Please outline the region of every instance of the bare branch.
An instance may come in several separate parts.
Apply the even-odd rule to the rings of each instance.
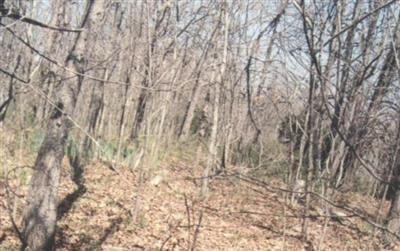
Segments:
[[[327,41],[324,44],[324,46],[328,45],[330,42],[339,36],[353,27],[357,25],[362,21],[368,17],[374,14],[387,7],[396,2],[399,2],[396,0],[392,0],[378,7],[372,11],[365,14],[356,20],[351,24],[334,35]]]
[[[17,12],[14,10],[3,8],[1,10],[0,8],[1,17],[5,17],[13,19],[19,21],[23,22],[40,27],[52,30],[63,32],[80,32],[84,29],[73,29],[62,27],[58,27],[43,23],[37,20],[27,17],[21,15]]]

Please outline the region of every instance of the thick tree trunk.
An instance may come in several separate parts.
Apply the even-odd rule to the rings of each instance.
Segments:
[[[395,190],[395,192],[392,200],[391,205],[388,216],[388,226],[387,226],[389,230],[395,233],[400,233],[400,177],[399,175],[396,177],[394,177],[394,181],[392,185]]]
[[[393,194],[391,197],[391,206],[388,214],[387,221],[388,225],[387,226],[389,230],[396,233],[400,234],[400,165],[399,161],[400,155],[399,148],[400,150],[400,116],[399,118],[397,127],[396,142],[393,153],[391,153],[392,157],[389,163],[392,165],[389,170],[393,176],[391,177],[389,189],[391,190]],[[383,200],[386,196],[384,195]]]
[[[57,216],[57,194],[59,182],[61,166],[67,137],[72,125],[69,116],[73,112],[83,78],[73,73],[69,73],[69,80],[64,82],[60,91],[57,107],[54,108],[48,124],[45,138],[40,148],[35,164],[35,170],[31,180],[29,193],[27,198],[28,202],[24,217],[23,237],[25,242],[22,249],[28,248],[33,251],[42,250],[53,250]],[[100,19],[104,10],[103,5],[103,1],[88,1],[87,11],[82,26],[85,29],[78,35],[66,61],[66,68],[74,70],[76,72],[83,73],[83,64],[85,61],[84,55],[90,26],[97,23]]]
[[[57,190],[59,183],[61,164],[64,154],[64,150],[68,133],[68,120],[60,111],[54,110],[48,125],[45,139],[41,146],[35,165],[35,172],[31,179],[30,190],[28,197],[28,206],[25,214],[24,237],[27,245],[33,250],[52,250],[54,241],[57,213]]]

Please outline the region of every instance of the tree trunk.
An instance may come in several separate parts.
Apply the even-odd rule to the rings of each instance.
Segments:
[[[2,101],[1,99],[0,108],[0,126],[5,119],[9,106],[11,102],[14,98],[14,78],[11,78],[9,82],[6,101]],[[17,72],[20,65],[21,58],[20,54],[17,58],[17,60],[16,64],[14,68],[14,72],[15,74]],[[0,99],[1,97],[1,92],[0,94]]]
[[[27,198],[28,202],[24,217],[24,224],[23,233],[24,241],[22,249],[28,248],[33,251],[40,250],[53,250],[57,216],[57,195],[62,161],[67,138],[72,126],[69,115],[73,112],[80,89],[83,78],[67,71],[69,79],[62,83],[62,88],[60,91],[57,106],[53,110],[48,123],[45,138],[40,148],[35,164],[35,170],[31,179],[29,193]],[[87,8],[82,26],[84,29],[76,38],[65,64],[66,68],[71,69],[79,73],[83,73],[85,50],[90,26],[99,22],[104,10],[103,5],[103,1],[88,1]]]
[[[53,68],[51,69],[53,63],[46,61],[40,65],[40,78],[39,82],[42,86],[43,92],[47,97],[52,98],[53,96],[54,85],[57,80],[56,75]],[[56,26],[62,26],[62,24],[66,22],[65,18],[66,6],[67,2],[59,0],[52,2],[52,7],[56,10],[51,19],[51,25]],[[50,35],[47,39],[48,53],[57,59],[59,58],[57,50],[59,43],[61,45],[62,33],[55,31],[51,31]],[[47,99],[41,99],[38,103],[38,111],[36,115],[36,119],[40,121],[46,118],[51,111],[51,107]]]
[[[215,88],[213,112],[213,121],[212,128],[209,145],[209,151],[206,169],[204,171],[202,188],[201,192],[203,196],[207,196],[208,192],[209,178],[212,169],[216,174],[218,170],[215,170],[214,167],[216,160],[218,147],[217,142],[217,138],[218,132],[221,101],[221,91],[224,85],[227,60],[228,41],[229,29],[229,21],[228,2],[223,2],[221,8],[221,15],[223,12],[224,18],[225,16],[224,23],[225,28],[224,31],[224,43],[222,60],[218,80],[215,84]],[[210,83],[212,83],[214,78],[212,75]]]
[[[99,120],[101,109],[104,104],[103,98],[104,99],[104,81],[96,81],[93,83],[93,87],[91,96],[91,100],[89,106],[89,113],[87,118],[88,124],[86,130],[89,134],[94,135],[96,127]],[[85,152],[82,157],[88,157],[85,155],[90,154],[92,145],[92,141],[88,135],[85,135],[82,143],[82,147],[80,148],[80,152]],[[107,80],[109,77],[108,69],[103,69],[104,73],[102,78]]]
[[[190,131],[191,124],[194,117],[194,112],[199,98],[200,90],[200,76],[202,72],[199,70],[196,77],[196,81],[194,85],[192,90],[191,97],[185,109],[185,113],[184,114],[182,123],[180,127],[179,135],[178,137],[183,140],[186,140],[189,135]]]
[[[133,140],[137,140],[141,129],[143,127],[142,122],[143,124],[147,104],[150,94],[147,88],[153,86],[153,68],[154,60],[153,56],[155,53],[158,37],[158,32],[169,8],[165,7],[162,12],[157,12],[156,21],[153,30],[150,24],[151,17],[150,14],[150,8],[148,8],[147,17],[147,29],[148,43],[149,43],[144,61],[145,61],[145,69],[144,78],[142,84],[143,88],[141,90],[138,100],[137,108],[135,114],[135,118],[132,131],[130,137]]]
[[[395,233],[400,233],[400,179],[399,170],[396,170],[397,174],[394,178],[392,182],[392,185],[395,191],[391,204],[391,205],[388,216],[388,224],[387,226],[389,230]],[[399,166],[396,168],[399,169]]]
[[[400,233],[400,166],[399,162],[400,153],[399,151],[400,147],[399,143],[400,137],[400,117],[398,117],[396,139],[396,144],[393,152],[391,155],[393,156],[390,162],[392,166],[390,168],[391,174],[393,175],[390,181],[390,190],[394,191],[394,195],[392,195],[391,205],[388,216],[387,221],[388,225],[387,226],[389,230],[396,233]],[[381,199],[385,199],[385,196]]]
[[[145,110],[146,108],[147,98],[148,94],[146,89],[142,89],[140,94],[139,97],[137,106],[135,114],[135,119],[133,129],[131,135],[131,139],[138,140],[140,130],[142,126],[142,123],[144,119]],[[143,86],[147,88],[148,86],[148,82],[146,78],[143,82]]]

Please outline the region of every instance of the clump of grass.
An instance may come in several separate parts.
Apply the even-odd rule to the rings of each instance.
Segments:
[[[70,159],[75,159],[77,157],[78,151],[78,147],[74,138],[72,135],[69,135],[68,139],[67,140],[67,145],[65,151],[66,156]]]
[[[102,157],[109,160],[113,160],[115,157],[117,153],[118,147],[117,149],[117,144],[113,143],[115,142],[102,140],[98,143],[100,143],[101,153],[101,157]]]
[[[38,152],[43,141],[45,137],[45,132],[43,129],[39,128],[34,128],[31,134],[29,135],[28,140],[30,142],[28,150],[32,152]]]
[[[370,192],[371,188],[371,183],[367,176],[362,174],[361,174],[356,176],[355,175],[354,182],[353,180],[354,184],[353,187],[355,192],[366,195]]]

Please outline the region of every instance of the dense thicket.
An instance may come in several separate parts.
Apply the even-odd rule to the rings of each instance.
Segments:
[[[55,199],[58,184],[60,164],[66,151],[78,172],[87,159],[103,156],[105,151],[111,151],[113,160],[135,165],[135,161],[129,159],[133,153],[156,155],[172,144],[206,145],[208,160],[203,170],[206,177],[222,172],[227,165],[245,165],[251,168],[267,168],[272,160],[270,152],[276,144],[285,144],[287,149],[286,162],[281,164],[281,173],[285,173],[289,185],[304,179],[306,193],[305,214],[314,193],[329,197],[338,189],[346,191],[359,189],[361,185],[372,188],[366,192],[381,198],[391,198],[392,204],[387,220],[389,232],[400,233],[400,163],[398,159],[400,143],[399,77],[400,69],[400,7],[397,1],[370,0],[293,1],[264,1],[252,0],[228,1],[122,1],[112,0],[62,1],[14,1],[0,0],[0,80],[0,121],[6,128],[15,125],[14,118],[23,111],[25,124],[43,125],[43,142],[38,155],[31,184],[32,192],[22,235],[25,244],[37,249],[52,245],[57,205]],[[203,193],[207,193],[208,179],[204,179]],[[307,226],[306,219],[302,228],[306,236]]]

